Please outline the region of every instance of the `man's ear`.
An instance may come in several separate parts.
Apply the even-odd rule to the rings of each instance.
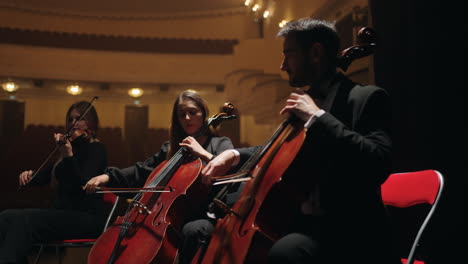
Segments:
[[[314,42],[309,49],[308,53],[309,59],[312,63],[316,63],[320,62],[324,55],[324,48],[322,44],[317,42]]]

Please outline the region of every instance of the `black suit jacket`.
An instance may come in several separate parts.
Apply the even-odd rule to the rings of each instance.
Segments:
[[[395,259],[390,249],[391,236],[385,209],[380,197],[380,186],[390,174],[391,164],[391,140],[390,135],[391,113],[390,100],[387,92],[381,88],[372,85],[364,86],[354,83],[339,72],[330,85],[337,85],[338,89],[330,111],[325,113],[313,123],[306,133],[306,138],[297,156],[283,176],[282,184],[290,186],[286,190],[295,190],[291,192],[283,192],[284,198],[294,196],[306,201],[312,192],[316,192],[321,211],[320,216],[305,216],[300,211],[300,205],[289,205],[295,208],[295,218],[289,215],[281,219],[295,219],[291,226],[290,232],[300,232],[318,235],[326,249],[334,252],[339,251],[348,256],[369,256],[369,251],[378,256],[388,256],[388,259]],[[246,161],[259,147],[238,149],[241,155],[241,163]]]

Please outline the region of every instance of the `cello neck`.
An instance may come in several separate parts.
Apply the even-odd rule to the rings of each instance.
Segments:
[[[255,166],[258,162],[264,155],[269,149],[271,146],[277,139],[288,125],[298,120],[296,116],[289,114],[277,128],[270,138],[262,145],[262,147],[257,150],[255,154],[251,156],[247,162],[243,165],[239,171],[240,172],[249,171],[255,167]]]

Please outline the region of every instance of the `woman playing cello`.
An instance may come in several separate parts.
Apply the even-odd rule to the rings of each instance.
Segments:
[[[204,164],[209,161],[216,155],[227,149],[234,147],[229,138],[216,136],[212,130],[206,128],[208,114],[208,108],[206,102],[196,93],[192,91],[184,91],[178,96],[173,105],[172,118],[172,122],[170,130],[170,140],[164,143],[161,147],[160,151],[145,161],[136,163],[135,165],[127,168],[121,169],[110,167],[105,170],[104,174],[94,177],[85,185],[84,189],[89,192],[94,192],[96,188],[101,186],[112,187],[137,188],[143,187],[148,178],[158,165],[172,158],[175,153],[182,147],[186,148],[192,156],[200,158]],[[200,218],[206,211],[206,206],[202,205],[199,211],[192,215],[193,219]],[[215,190],[212,190],[205,199],[207,204]],[[199,131],[204,131],[201,135]]]
[[[73,104],[68,110],[66,117],[66,126],[69,131],[75,130],[67,140],[63,134],[55,134],[54,137],[58,145],[59,156],[54,165],[44,170],[40,170],[36,173],[30,170],[22,172],[19,177],[19,186],[44,184],[50,182],[56,189],[56,199],[52,208],[45,209],[9,209],[0,213],[0,263],[27,263],[26,258],[34,243],[85,237],[97,237],[102,231],[105,221],[104,208],[100,194],[88,195],[82,190],[82,186],[93,176],[103,172],[107,165],[107,155],[104,146],[96,137],[99,122],[97,112],[90,103],[84,101]],[[80,121],[76,121],[84,114]]]

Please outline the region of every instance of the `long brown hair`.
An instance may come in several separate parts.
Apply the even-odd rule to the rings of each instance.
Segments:
[[[179,144],[182,140],[188,136],[184,130],[179,122],[178,115],[178,107],[179,103],[185,100],[192,100],[202,111],[204,123],[202,129],[206,126],[207,122],[207,118],[209,114],[209,110],[206,102],[199,94],[195,92],[190,90],[186,90],[179,95],[173,104],[171,125],[169,133],[170,143],[170,147],[167,158],[171,158],[180,148]],[[205,135],[212,135],[213,133],[210,129],[206,129]]]
[[[97,113],[97,112],[94,107],[95,106],[91,106],[90,110],[87,112],[83,119],[86,123],[88,127],[92,134],[91,137],[94,138],[97,136],[97,132],[99,125],[99,119]],[[90,106],[90,103],[86,101],[79,101],[70,106],[70,107],[67,112],[66,117],[66,129],[68,130],[72,124],[72,119],[71,121],[70,116],[71,112],[75,109],[80,115],[83,115],[88,107]]]

